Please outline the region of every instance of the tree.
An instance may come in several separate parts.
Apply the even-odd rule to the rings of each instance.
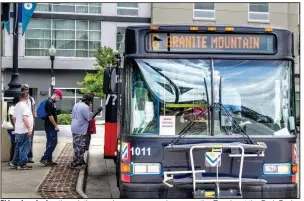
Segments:
[[[87,73],[83,81],[77,83],[85,88],[81,90],[81,93],[87,93],[92,92],[94,93],[96,97],[100,97],[104,98],[105,96],[102,89],[103,87],[103,81],[104,69],[114,64],[115,60],[115,53],[113,49],[109,47],[103,46],[98,49],[95,55],[97,63],[95,65],[94,63],[95,69],[95,71],[91,73]]]

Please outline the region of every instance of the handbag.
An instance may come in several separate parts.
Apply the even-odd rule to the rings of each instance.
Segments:
[[[91,119],[89,122],[89,124],[87,134],[92,135],[92,134],[96,134],[96,124],[95,119]]]
[[[6,122],[8,121],[4,120],[1,127],[9,130],[13,130],[14,128],[12,124],[10,123],[12,122]]]

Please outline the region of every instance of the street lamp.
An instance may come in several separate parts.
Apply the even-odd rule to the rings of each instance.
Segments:
[[[55,84],[55,79],[53,71],[54,66],[54,62],[56,54],[56,50],[54,46],[55,45],[51,45],[50,50],[49,48],[49,52],[51,63],[51,96],[53,92],[53,88]]]
[[[12,15],[14,16],[14,33],[16,34],[13,34],[13,62],[12,60],[13,67],[12,71],[11,78],[10,82],[8,83],[9,89],[7,89],[4,93],[4,97],[12,99],[11,98],[20,96],[21,91],[20,90],[21,84],[19,80],[18,65],[18,40],[19,36],[18,31],[18,23],[16,19],[16,15]],[[14,11],[16,14],[17,10],[17,3],[15,3],[14,7]]]

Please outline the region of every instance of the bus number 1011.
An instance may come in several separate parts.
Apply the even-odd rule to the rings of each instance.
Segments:
[[[151,154],[151,150],[150,146],[149,148],[144,147],[142,148],[137,147],[135,148],[133,147],[129,150],[131,151],[131,155],[137,155],[135,156],[145,155],[143,156],[147,155],[150,156]]]

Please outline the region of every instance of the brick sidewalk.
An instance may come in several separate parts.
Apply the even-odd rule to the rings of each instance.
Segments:
[[[76,191],[76,186],[79,173],[80,170],[74,169],[70,169],[69,166],[72,160],[73,156],[73,148],[71,143],[68,143],[61,152],[56,161],[59,164],[56,166],[51,168],[51,169],[46,176],[43,181],[40,185],[37,190],[37,194],[44,198],[71,198],[69,199],[81,198]]]

